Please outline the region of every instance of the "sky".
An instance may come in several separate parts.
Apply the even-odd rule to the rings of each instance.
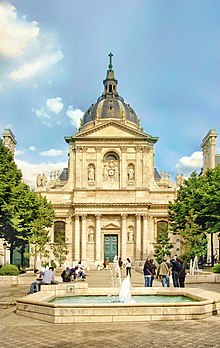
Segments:
[[[67,167],[68,149],[64,137],[74,135],[84,112],[96,101],[103,91],[103,80],[106,75],[109,51],[113,53],[113,65],[118,84],[118,92],[137,114],[146,133],[159,138],[155,146],[155,165],[159,171],[169,172],[174,180],[176,173],[182,173],[187,176],[194,170],[200,171],[202,164],[201,142],[210,129],[220,130],[220,0],[113,0],[109,1],[97,0],[18,0],[0,1],[0,130],[2,136],[4,129],[11,129],[17,141],[15,159],[18,167],[22,170],[25,182],[33,186],[37,175]],[[220,154],[220,142],[218,138],[216,152]]]

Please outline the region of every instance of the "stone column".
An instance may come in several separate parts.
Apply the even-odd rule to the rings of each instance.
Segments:
[[[141,216],[140,214],[136,214],[136,260],[140,260],[141,256]]]
[[[123,214],[121,215],[122,221],[122,228],[121,232],[122,230],[121,239],[121,252],[119,256],[121,256],[122,260],[125,260],[127,256],[127,226],[126,222],[127,218],[127,214]]]
[[[149,165],[148,167],[149,159],[149,149],[145,146],[144,145],[142,154],[143,166],[142,174],[143,178],[143,188],[147,188],[149,185]]]
[[[76,147],[75,166],[75,184],[76,188],[81,188],[82,186],[82,175],[83,171],[82,162],[83,164],[82,157],[82,147]]]
[[[65,241],[68,247],[69,252],[68,257],[68,259],[73,260],[74,255],[73,252],[73,226],[72,215],[66,219],[66,226],[65,237]]]
[[[141,188],[142,184],[142,179],[141,175],[143,174],[140,174],[144,171],[142,169],[141,154],[142,148],[138,146],[136,148],[136,159],[135,174],[136,188]]]
[[[81,242],[82,256],[82,260],[85,261],[86,261],[87,255],[87,219],[86,221],[87,216],[88,215],[84,214],[82,216],[82,237]]]
[[[121,159],[120,168],[121,174],[120,179],[120,187],[124,189],[127,187],[127,160],[126,162],[127,154],[127,148],[125,147],[121,147],[121,154],[122,152]]]
[[[101,260],[101,214],[97,214],[95,215],[96,219],[96,234],[95,238],[96,244],[96,261],[100,262]]]
[[[143,244],[142,248],[143,247],[142,251],[143,259],[146,259],[148,254],[149,243],[148,238],[149,238],[148,234],[149,236],[148,229],[148,216],[149,215],[145,214],[143,216]]]
[[[79,261],[81,259],[80,256],[80,227],[79,218],[80,218],[78,214],[76,214],[74,215],[75,219],[75,261]]]
[[[97,147],[95,148],[96,152],[96,173],[95,171],[96,177],[96,187],[98,188],[102,188],[102,177],[103,173],[102,175],[103,168],[101,160],[101,155],[102,147]]]
[[[82,146],[82,170],[81,174],[82,178],[82,188],[86,188],[88,184],[88,169],[86,161],[86,153],[88,149],[88,148],[84,146],[83,148]]]
[[[149,218],[148,222],[149,230],[148,228],[149,232],[149,235],[148,233],[149,239],[149,244],[148,257],[153,257],[154,251],[155,234],[155,221],[154,217],[150,215]]]

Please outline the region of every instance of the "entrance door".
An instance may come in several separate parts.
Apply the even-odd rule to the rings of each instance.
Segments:
[[[104,259],[108,259],[109,262],[112,263],[114,259],[115,256],[118,255],[118,235],[104,235]]]

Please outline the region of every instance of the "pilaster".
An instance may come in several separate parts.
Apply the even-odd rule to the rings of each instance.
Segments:
[[[140,214],[136,214],[136,260],[140,260],[141,256],[141,216]]]
[[[121,246],[121,253],[120,253],[122,260],[125,260],[127,256],[127,214],[121,214],[122,224],[122,229]]]

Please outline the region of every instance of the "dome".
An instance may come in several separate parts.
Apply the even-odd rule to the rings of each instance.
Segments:
[[[117,89],[117,81],[114,76],[114,72],[112,64],[112,56],[111,52],[109,55],[110,59],[109,67],[106,78],[103,82],[104,86],[104,91],[101,97],[99,97],[95,104],[92,104],[89,108],[84,114],[83,118],[82,118],[80,127],[85,126],[91,122],[98,122],[104,120],[111,119],[120,120],[124,122],[126,121],[130,122],[135,126],[139,128],[140,124],[140,120],[130,105],[125,103],[123,98],[118,94]]]

